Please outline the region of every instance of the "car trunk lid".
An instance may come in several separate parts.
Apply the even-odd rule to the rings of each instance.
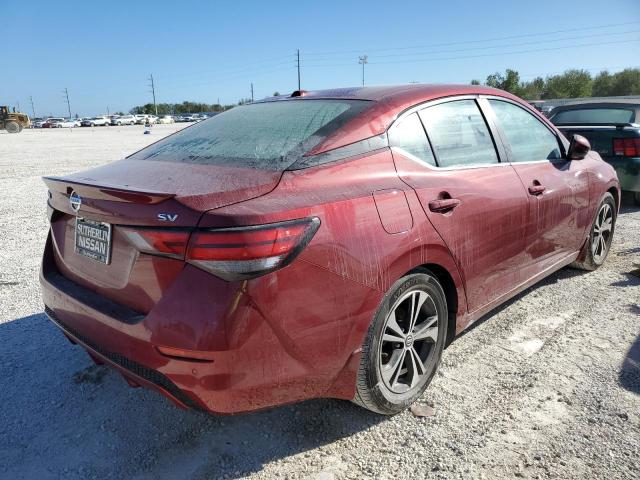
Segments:
[[[148,312],[185,265],[180,258],[165,258],[142,253],[125,233],[130,228],[166,228],[187,230],[196,227],[203,212],[264,195],[277,186],[282,173],[224,166],[181,164],[165,162],[124,160],[70,176],[43,178],[49,189],[49,202],[54,261],[61,275],[108,298],[142,313]],[[78,240],[77,231],[89,230],[88,237],[99,238],[92,226],[105,226],[106,245],[109,253],[108,260],[90,257],[78,251],[80,243],[86,241],[86,235]],[[80,205],[76,210],[72,204],[72,194],[80,198]]]

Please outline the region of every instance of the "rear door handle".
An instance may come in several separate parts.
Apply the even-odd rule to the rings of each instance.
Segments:
[[[540,195],[546,190],[546,187],[538,184],[539,185],[532,185],[528,187],[528,190],[530,194],[535,196]]]
[[[430,210],[434,212],[440,213],[444,213],[453,209],[458,206],[462,202],[458,199],[452,198],[446,199],[439,199],[430,201],[428,205]]]

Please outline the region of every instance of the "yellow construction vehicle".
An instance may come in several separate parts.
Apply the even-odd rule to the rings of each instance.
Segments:
[[[0,106],[0,130],[6,129],[10,133],[18,133],[22,131],[22,129],[30,127],[30,120],[27,114],[22,113],[10,112],[9,107],[5,106]]]

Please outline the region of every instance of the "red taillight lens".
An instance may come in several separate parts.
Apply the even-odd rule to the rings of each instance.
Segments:
[[[118,230],[141,252],[181,259],[184,258],[189,237],[190,230],[169,230],[149,228],[127,228],[125,227]]]
[[[311,218],[257,226],[195,231],[189,243],[186,257],[187,261],[226,280],[237,280],[251,278],[265,274],[288,265],[310,241],[320,225],[319,218]]]
[[[613,140],[613,147],[614,155],[618,156],[622,156],[633,157],[640,156],[640,138],[617,138]]]

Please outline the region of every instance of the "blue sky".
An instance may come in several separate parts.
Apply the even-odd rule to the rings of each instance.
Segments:
[[[0,104],[19,105],[30,114],[29,96],[33,97],[37,115],[61,115],[67,113],[61,90],[68,87],[73,114],[86,115],[128,110],[133,106],[151,101],[147,78],[153,72],[158,102],[198,101],[232,103],[250,95],[250,82],[254,83],[255,99],[297,88],[294,51],[301,50],[302,88],[313,89],[358,85],[362,81],[358,56],[367,53],[366,84],[451,82],[468,83],[473,77],[483,81],[489,73],[515,67],[524,79],[558,73],[568,68],[615,71],[640,65],[640,0],[524,1],[513,0],[432,2],[425,0],[352,2],[327,0],[322,2],[236,1],[73,1],[0,1],[0,21],[10,42],[2,47],[3,74],[0,78]]]

